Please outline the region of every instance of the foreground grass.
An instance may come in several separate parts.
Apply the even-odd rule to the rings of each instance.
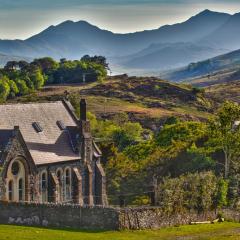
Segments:
[[[167,228],[161,230],[131,231],[115,231],[117,232],[109,231],[86,231],[54,229],[50,229],[18,226],[0,225],[0,239],[3,240],[7,239],[10,240],[15,240],[19,239],[24,240],[44,240],[48,239],[55,240],[64,240],[68,239],[75,240],[90,240],[94,239],[109,240],[152,240],[150,239],[157,240],[157,239],[164,240],[175,240],[173,239],[182,240],[198,239],[219,240],[223,240],[227,239],[234,240],[240,239],[240,223],[220,223],[218,224],[202,225],[190,226],[186,226]]]

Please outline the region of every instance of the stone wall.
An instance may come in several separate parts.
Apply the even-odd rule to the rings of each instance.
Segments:
[[[216,219],[218,214],[215,211],[198,214],[195,212],[189,212],[168,216],[160,208],[156,207],[123,208],[125,209],[106,207],[82,207],[78,205],[45,204],[21,203],[8,203],[2,202],[0,205],[0,224],[13,224],[52,227],[71,228],[94,230],[99,229],[109,230],[128,229],[157,229],[165,227],[183,225],[191,222],[212,220]],[[240,220],[240,212],[228,209],[221,211],[226,219],[239,222]]]
[[[162,212],[162,209],[155,207],[144,207],[140,208],[128,208],[120,210],[119,225],[119,229],[157,229],[165,227],[175,226],[187,224],[191,222],[213,220],[217,218],[217,213],[213,211],[204,213],[198,214],[194,212],[187,212],[182,214],[178,214],[169,216]]]
[[[231,209],[223,209],[221,212],[224,218],[228,221],[236,222],[240,222],[240,212],[239,210]]]
[[[30,225],[34,226],[57,227],[68,228],[87,229],[91,230],[95,229],[99,229],[114,230],[119,228],[119,212],[112,208],[96,207],[81,207],[78,205],[43,204],[17,203],[0,203],[0,224],[9,224]]]

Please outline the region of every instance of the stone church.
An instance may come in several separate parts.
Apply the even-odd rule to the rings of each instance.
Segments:
[[[0,182],[0,200],[10,202],[30,202],[45,203],[49,202],[58,203],[73,203],[81,205],[107,205],[106,186],[106,180],[104,171],[101,165],[101,152],[94,141],[90,131],[90,123],[87,119],[86,114],[86,102],[83,98],[80,103],[80,119],[77,118],[70,103],[66,100],[53,102],[43,103],[16,104],[0,105],[0,165],[1,169]]]

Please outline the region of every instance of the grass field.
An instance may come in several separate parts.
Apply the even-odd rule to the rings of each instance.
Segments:
[[[143,231],[121,231],[117,232],[105,231],[86,231],[68,230],[50,229],[4,225],[0,225],[0,240],[44,240],[48,239],[55,240],[91,240],[95,239],[104,240],[149,240],[189,240],[194,239],[203,240],[201,239],[218,240],[240,240],[240,223],[220,223],[218,224],[202,225],[174,227],[170,228],[166,228],[161,230]]]

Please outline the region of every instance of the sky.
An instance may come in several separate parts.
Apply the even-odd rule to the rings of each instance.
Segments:
[[[40,32],[51,25],[56,25],[66,20],[71,20],[75,21],[84,20],[103,29],[109,30],[113,32],[123,33],[140,31],[150,29],[155,29],[166,24],[172,24],[184,21],[203,10],[208,9],[221,12],[225,12],[233,14],[240,11],[240,0],[0,0],[0,39],[25,39]]]

